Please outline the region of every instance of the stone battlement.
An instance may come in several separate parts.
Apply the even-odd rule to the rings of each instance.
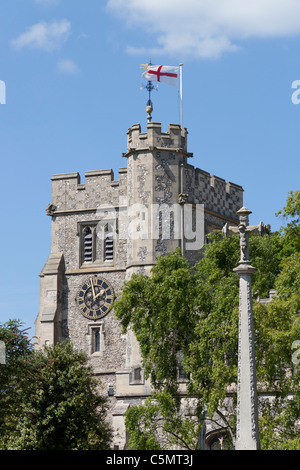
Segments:
[[[191,201],[199,203],[204,203],[206,209],[234,219],[238,219],[236,213],[243,204],[243,189],[241,185],[236,184],[197,168],[195,168],[191,165],[185,165],[185,187]]]
[[[127,151],[131,152],[135,150],[149,149],[151,150],[155,148],[160,149],[165,149],[180,150],[186,153],[187,151],[187,135],[188,133],[186,128],[181,128],[181,126],[176,124],[169,124],[168,132],[163,133],[161,130],[161,123],[148,123],[146,133],[142,133],[140,124],[134,124],[127,132]],[[192,157],[192,154],[188,155]]]
[[[80,174],[76,172],[74,173],[57,174],[52,176],[52,203],[56,208],[55,212],[66,211],[86,210],[98,208],[101,205],[118,206],[123,199],[125,203],[127,191],[127,168],[119,168],[119,180],[114,181],[114,173],[112,169],[89,171],[85,172],[85,183],[81,184]]]

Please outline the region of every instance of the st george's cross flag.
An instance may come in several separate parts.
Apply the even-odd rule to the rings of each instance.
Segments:
[[[156,81],[164,83],[175,86],[177,85],[178,74],[179,68],[178,66],[172,66],[154,65],[150,65],[147,69],[142,75],[142,77],[150,81]]]

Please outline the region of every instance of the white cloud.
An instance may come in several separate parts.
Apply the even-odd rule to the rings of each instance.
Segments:
[[[166,54],[178,57],[218,57],[224,52],[237,50],[241,41],[250,38],[263,38],[282,37],[300,34],[300,0],[253,0],[249,1],[235,0],[119,0],[107,0],[107,6],[110,11],[124,19],[129,28],[139,28],[144,31],[145,37],[153,39],[155,45],[151,48],[142,46],[128,45],[127,51],[131,53]]]
[[[71,29],[71,23],[67,20],[64,19],[59,21],[55,21],[51,23],[42,22],[34,25],[27,29],[27,31],[21,34],[19,37],[12,41],[13,47],[17,49],[22,49],[27,47],[32,48],[40,49],[50,51],[60,46],[63,41],[69,36]]]
[[[79,70],[79,69],[76,63],[71,59],[62,59],[58,61],[57,66],[58,70],[64,73],[73,74],[78,72]]]

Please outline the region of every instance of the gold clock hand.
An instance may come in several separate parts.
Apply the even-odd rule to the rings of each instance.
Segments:
[[[94,288],[93,279],[91,279],[90,282],[92,290],[93,297],[94,301],[96,297],[95,296],[95,292]]]
[[[100,296],[104,295],[105,294],[105,290],[103,288],[102,291],[101,289],[99,293],[95,295],[95,299],[99,297]]]

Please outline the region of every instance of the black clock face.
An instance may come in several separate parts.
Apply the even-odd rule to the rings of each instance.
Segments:
[[[79,307],[82,314],[87,318],[96,320],[103,317],[108,314],[112,307],[113,306],[114,296],[113,288],[108,281],[102,278],[92,277],[87,281],[83,284],[78,293],[77,298],[77,303]]]

